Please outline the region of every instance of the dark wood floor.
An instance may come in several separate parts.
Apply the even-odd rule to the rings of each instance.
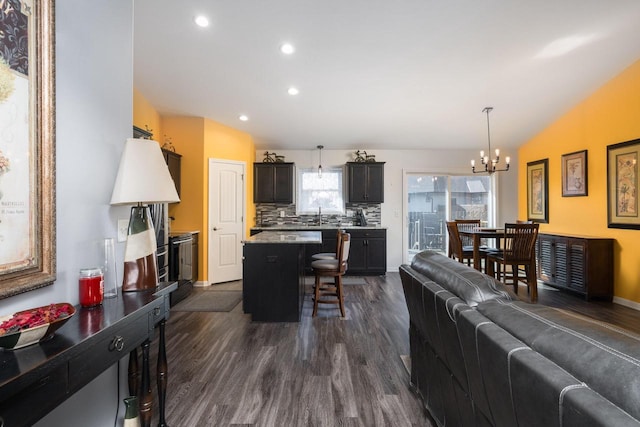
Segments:
[[[538,303],[575,312],[591,318],[610,323],[638,334],[640,334],[640,311],[624,306],[610,302],[593,300],[587,302],[582,296],[555,289],[549,286],[540,285],[538,290],[539,296]],[[525,301],[529,301],[526,287],[521,283],[518,293],[519,298]]]
[[[241,303],[230,313],[198,312],[172,312],[167,327],[167,349],[169,368],[169,390],[167,398],[167,421],[170,426],[218,426],[237,425],[252,426],[431,426],[419,400],[409,388],[409,377],[401,357],[409,354],[408,337],[408,317],[399,275],[395,273],[382,278],[366,278],[366,284],[345,284],[347,317],[340,318],[338,309],[319,309],[318,317],[311,318],[312,303],[308,296],[305,300],[303,319],[298,323],[251,323],[248,315],[243,314]]]
[[[400,357],[408,355],[408,316],[398,273],[390,273],[385,277],[367,277],[364,285],[352,284],[346,286],[346,318],[340,318],[337,309],[320,310],[317,318],[311,318],[311,300],[307,297],[302,321],[298,323],[252,323],[240,304],[230,313],[196,312],[173,312],[167,326],[167,349],[170,372],[167,402],[167,422],[171,426],[347,426],[431,426],[420,402],[408,387],[409,376]],[[579,297],[548,288],[539,289],[539,303],[567,309],[640,333],[640,312],[620,305],[603,302],[587,302]],[[519,296],[526,301],[527,289],[521,285]]]

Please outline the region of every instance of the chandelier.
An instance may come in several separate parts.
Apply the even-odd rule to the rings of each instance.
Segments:
[[[509,171],[510,157],[506,157],[506,165],[504,169],[498,169],[497,166],[500,160],[500,149],[495,149],[495,158],[492,158],[491,147],[490,135],[489,114],[493,109],[493,107],[485,107],[482,111],[486,113],[487,117],[488,148],[488,152],[486,156],[483,150],[480,151],[481,164],[485,167],[481,170],[476,171],[475,164],[475,160],[471,160],[472,172],[475,173],[485,173],[492,174],[496,172]]]

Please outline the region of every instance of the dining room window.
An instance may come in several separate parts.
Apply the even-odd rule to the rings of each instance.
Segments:
[[[494,217],[494,208],[491,177],[484,175],[457,175],[418,173],[412,173],[406,172],[407,225],[406,229],[408,233],[407,240],[408,244],[405,259],[409,263],[415,254],[425,249],[433,250],[447,254],[447,238],[446,221],[458,219],[479,219],[482,226],[490,226]]]
[[[298,169],[296,214],[301,215],[307,214],[310,215],[317,214],[320,208],[322,214],[339,215],[344,215],[345,209],[343,178],[343,168],[323,168],[321,176],[318,172],[318,168],[302,168]]]

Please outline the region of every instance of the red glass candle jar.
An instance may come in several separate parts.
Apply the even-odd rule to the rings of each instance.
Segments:
[[[99,268],[80,269],[79,286],[79,296],[81,307],[93,307],[101,304],[103,300],[103,277],[102,270]]]

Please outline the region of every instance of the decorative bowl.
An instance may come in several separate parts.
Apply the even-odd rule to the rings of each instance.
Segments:
[[[57,303],[21,311],[11,315],[0,317],[0,327],[6,322],[14,318],[27,317],[41,317],[41,323],[31,327],[25,327],[21,329],[4,333],[0,330],[0,347],[5,349],[12,350],[17,349],[43,341],[52,337],[56,331],[70,319],[75,313],[75,307],[68,303]],[[51,314],[52,312],[61,314],[51,321],[42,320],[42,315]]]

